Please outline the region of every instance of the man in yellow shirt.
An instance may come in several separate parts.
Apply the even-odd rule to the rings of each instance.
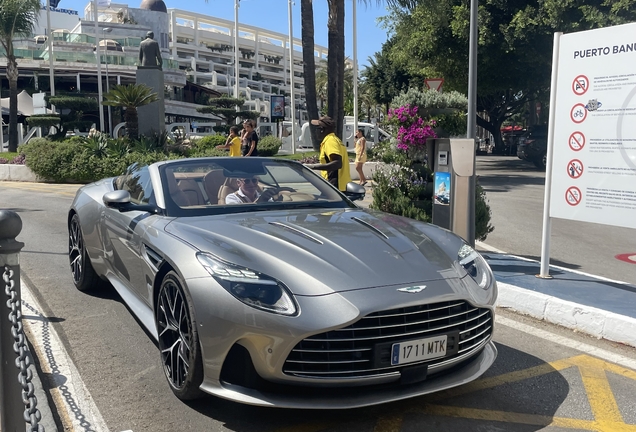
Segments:
[[[311,124],[317,126],[319,131],[318,136],[322,138],[320,149],[320,163],[307,165],[308,169],[321,170],[321,175],[330,183],[336,187],[341,191],[346,191],[347,183],[351,182],[348,153],[341,140],[335,134],[335,123],[331,117],[324,116],[317,120],[312,120]]]
[[[238,126],[232,126],[230,129],[230,133],[226,141],[225,145],[219,145],[215,148],[220,149],[229,149],[229,156],[236,157],[241,157],[241,140],[239,136],[239,130]]]

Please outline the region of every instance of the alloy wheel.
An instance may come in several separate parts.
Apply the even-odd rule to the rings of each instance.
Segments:
[[[80,283],[84,266],[83,260],[84,254],[84,245],[80,225],[76,217],[72,219],[69,231],[69,261],[74,283],[76,284]]]
[[[191,360],[192,344],[192,327],[187,305],[185,301],[181,290],[169,277],[163,284],[159,296],[157,310],[157,322],[159,345],[165,374],[173,387],[177,389],[182,389],[186,383]]]

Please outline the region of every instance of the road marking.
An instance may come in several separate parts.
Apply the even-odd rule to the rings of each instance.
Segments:
[[[496,315],[495,323],[521,331],[566,347],[572,348],[578,351],[584,352],[590,355],[621,366],[634,370],[636,370],[636,360],[630,358],[589,344],[579,342],[533,326],[518,322],[508,318]],[[633,379],[636,379],[636,372]]]
[[[64,347],[50,321],[40,313],[41,307],[32,294],[29,286],[21,279],[21,289],[23,324],[39,360],[44,373],[49,375],[50,392],[65,429],[76,432],[109,432],[108,428],[83,381],[78,371]]]
[[[22,190],[26,190],[36,192],[55,193],[66,196],[74,197],[78,188],[83,185],[55,184],[24,182],[20,182],[2,181],[0,184],[0,188],[8,188]]]

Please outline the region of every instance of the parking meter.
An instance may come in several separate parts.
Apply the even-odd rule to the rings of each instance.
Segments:
[[[457,139],[440,138],[428,140],[427,145],[427,155],[434,173],[432,222],[437,225],[448,229],[465,239],[468,243],[474,246],[475,238],[475,143],[474,139]]]

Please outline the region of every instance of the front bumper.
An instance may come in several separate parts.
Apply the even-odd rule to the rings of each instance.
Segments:
[[[356,408],[392,402],[441,391],[468,383],[480,377],[494,362],[497,356],[497,349],[491,340],[478,355],[462,363],[455,368],[437,376],[433,376],[424,381],[409,385],[324,389],[309,391],[305,388],[299,388],[298,392],[280,393],[264,392],[219,381],[206,380],[201,387],[203,391],[216,396],[238,402],[253,405],[269,407],[303,409],[345,409]]]
[[[215,288],[213,280],[200,278],[186,281],[192,297],[202,350],[205,379],[200,389],[211,394],[238,402],[257,405],[296,408],[348,408],[377,404],[438,391],[471,381],[483,374],[495,360],[496,350],[491,340],[496,292],[496,286],[488,293],[482,290],[474,291],[482,297],[475,299],[465,281],[453,278],[429,282],[423,295],[399,293],[396,286],[382,287],[311,297],[297,297],[301,314],[292,318],[260,311],[242,304],[221,287]],[[377,312],[398,308],[417,308],[424,304],[461,302],[479,306],[481,316],[490,315],[489,334],[480,336],[480,341],[464,354],[446,357],[435,365],[430,364],[421,376],[427,379],[411,384],[401,384],[401,372],[394,370],[385,370],[375,375],[349,374],[321,377],[317,374],[284,372],[290,354],[300,342],[317,335],[337,329],[344,329]],[[245,354],[239,372],[256,376],[267,385],[238,385],[224,374],[228,363],[240,364],[232,355],[238,346]],[[411,340],[421,336],[409,336]]]

